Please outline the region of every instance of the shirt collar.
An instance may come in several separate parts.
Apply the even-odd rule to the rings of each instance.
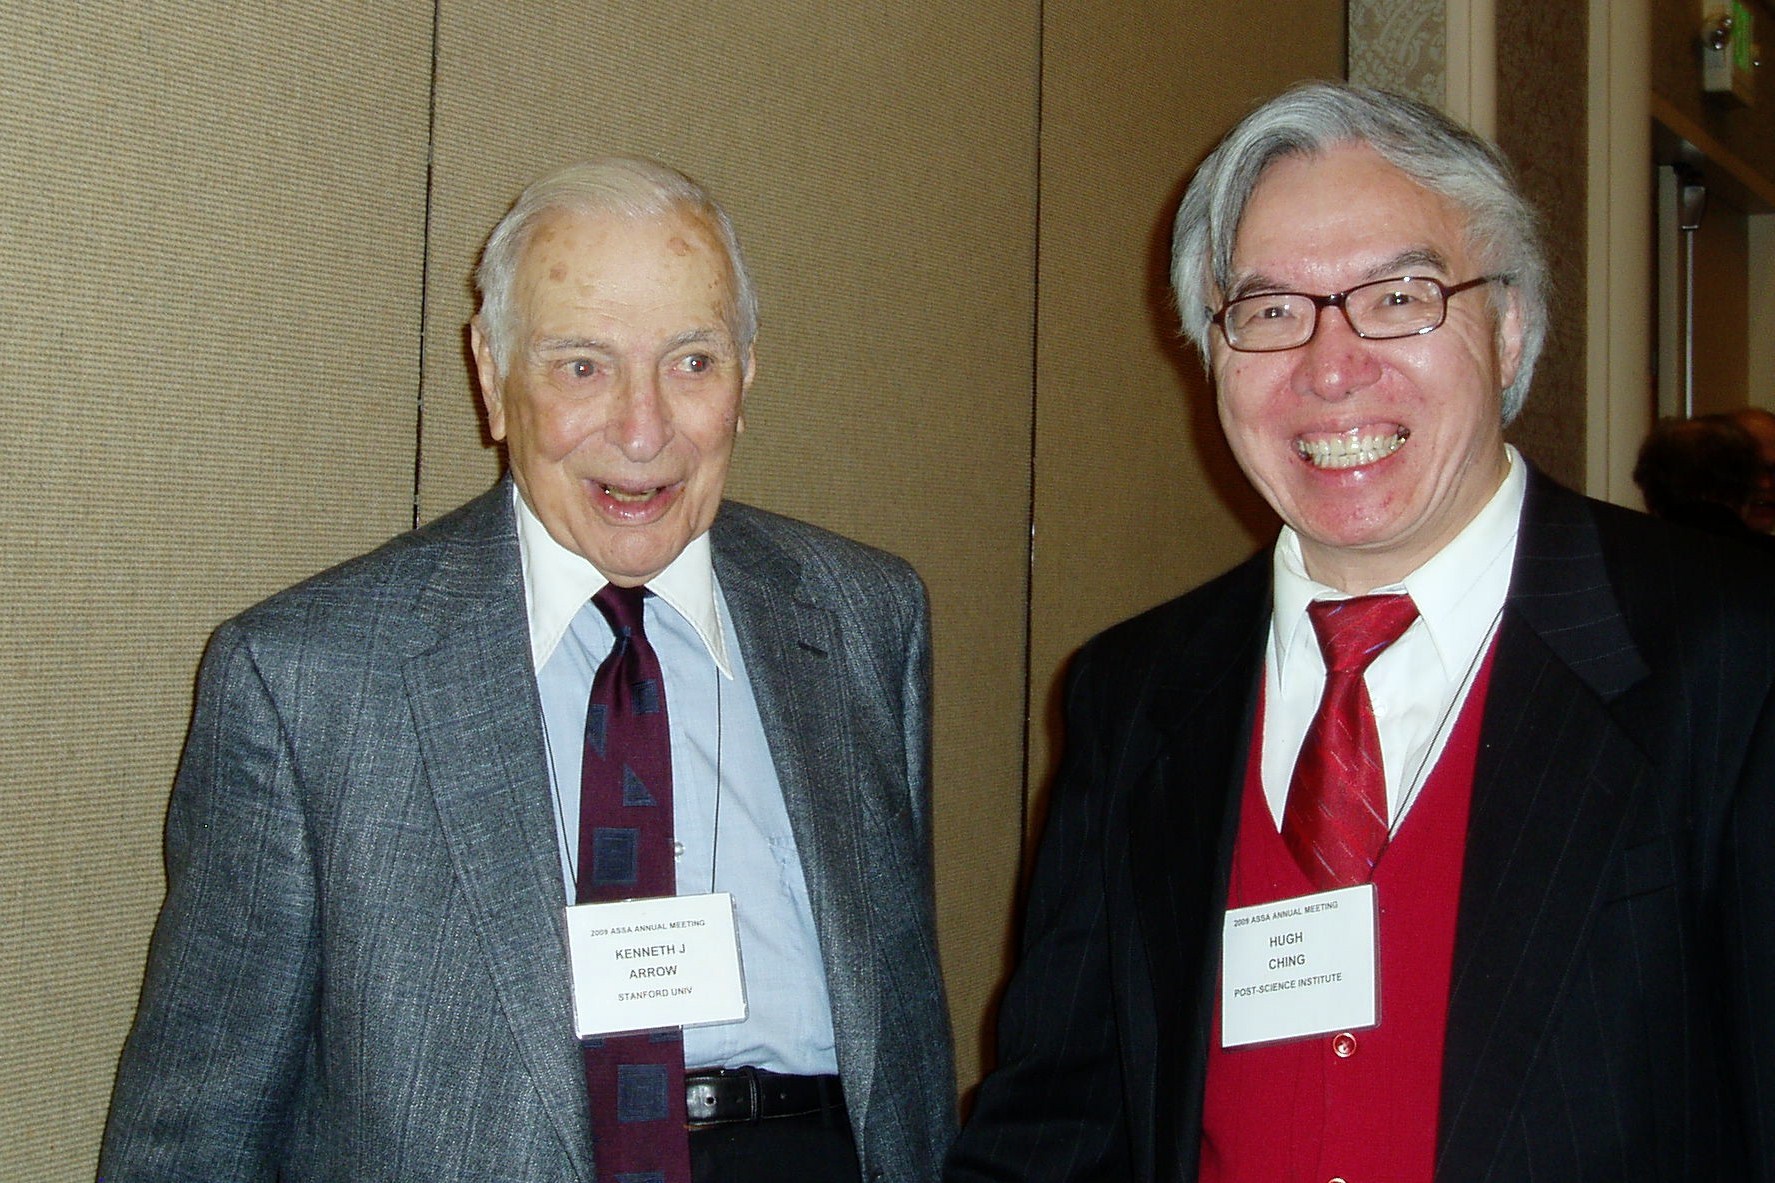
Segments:
[[[540,671],[553,655],[572,620],[586,602],[609,582],[591,562],[557,542],[529,506],[514,483],[513,493],[534,668]],[[709,532],[703,531],[665,569],[645,586],[690,624],[724,676],[734,677],[728,654],[726,630],[721,625]]]
[[[1463,679],[1474,655],[1493,627],[1507,595],[1520,516],[1526,489],[1526,466],[1513,446],[1505,445],[1508,471],[1496,492],[1468,525],[1449,543],[1399,583],[1373,589],[1376,594],[1403,592],[1412,597],[1448,681]],[[1347,598],[1346,594],[1314,580],[1306,573],[1298,535],[1284,524],[1273,553],[1273,633],[1279,670],[1284,678],[1289,677],[1291,655],[1304,649],[1318,652],[1305,609],[1313,600]]]

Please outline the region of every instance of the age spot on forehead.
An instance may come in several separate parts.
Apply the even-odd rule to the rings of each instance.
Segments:
[[[674,235],[668,240],[667,247],[676,255],[683,256],[689,254],[693,248],[682,236]]]
[[[563,281],[567,275],[567,268],[564,263],[557,263],[550,268],[549,277],[550,281],[558,283]]]

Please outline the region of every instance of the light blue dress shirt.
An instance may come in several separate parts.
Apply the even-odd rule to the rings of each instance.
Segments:
[[[781,1072],[828,1075],[837,1071],[831,1008],[802,869],[770,751],[725,600],[714,578],[706,533],[652,583],[645,604],[645,629],[663,667],[671,736],[678,893],[731,892],[735,902],[748,1007],[744,1022],[685,1029],[685,1064],[693,1068],[749,1065]],[[586,707],[594,672],[613,646],[612,631],[590,598],[606,582],[589,564],[553,541],[518,496],[521,546],[555,800],[557,828],[569,899],[577,866],[579,778]],[[567,611],[561,595],[576,597],[579,604],[550,648],[551,620]]]

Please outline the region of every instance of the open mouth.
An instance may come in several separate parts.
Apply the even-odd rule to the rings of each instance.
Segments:
[[[653,487],[636,490],[629,490],[606,484],[599,486],[605,495],[616,501],[627,504],[643,503],[652,499],[664,491],[662,487]]]
[[[1409,437],[1409,428],[1398,427],[1389,432],[1355,431],[1338,435],[1296,439],[1294,446],[1298,455],[1313,467],[1321,469],[1346,469],[1374,463],[1396,453]]]
[[[585,486],[593,501],[610,520],[632,524],[643,524],[654,521],[669,511],[685,488],[683,480],[660,484],[633,484],[588,480]]]

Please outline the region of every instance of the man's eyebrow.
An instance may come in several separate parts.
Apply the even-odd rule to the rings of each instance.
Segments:
[[[1250,273],[1239,277],[1229,286],[1223,298],[1226,303],[1254,294],[1275,292],[1289,290],[1284,284],[1261,273]]]
[[[665,349],[670,350],[693,344],[710,344],[723,347],[731,347],[731,336],[725,330],[714,327],[700,327],[682,331],[669,338],[665,343]]]
[[[1420,246],[1405,250],[1370,269],[1367,276],[1372,279],[1381,279],[1404,275],[1414,275],[1424,270],[1431,270],[1444,274],[1448,273],[1447,258],[1439,251],[1429,246]]]
[[[577,351],[604,352],[609,351],[609,344],[596,338],[574,337],[550,337],[538,339],[533,345],[534,352],[540,353],[571,352]]]
[[[733,344],[731,334],[723,328],[714,326],[700,326],[683,330],[667,338],[662,345],[662,351],[670,351],[692,345],[711,345],[731,350]],[[616,352],[608,341],[592,337],[564,336],[539,338],[531,346],[536,354],[583,352],[606,353]]]
[[[1364,282],[1407,275],[1415,275],[1427,270],[1448,274],[1447,259],[1439,250],[1426,246],[1418,246],[1406,249],[1371,266],[1361,275]],[[1223,297],[1229,302],[1249,295],[1297,290],[1265,274],[1254,272],[1237,278]]]

